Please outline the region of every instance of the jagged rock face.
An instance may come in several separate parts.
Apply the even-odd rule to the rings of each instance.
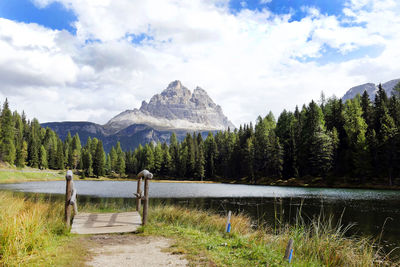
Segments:
[[[371,100],[374,100],[376,92],[378,91],[378,85],[376,85],[372,83],[367,83],[365,84],[353,87],[347,91],[345,95],[342,98],[343,101],[354,98],[357,94],[358,94],[362,95],[366,90]],[[400,82],[400,79],[395,79],[382,84],[382,88],[384,89],[388,96],[391,96],[393,88]]]
[[[182,85],[180,81],[174,81],[160,94],[154,95],[149,102],[143,101],[140,109],[128,110],[118,115],[109,121],[105,126],[108,131],[115,132],[133,124],[144,124],[149,125],[158,129],[183,129],[196,131],[213,130],[222,130],[236,127],[224,115],[220,106],[215,104],[206,91],[198,87],[192,92]]]

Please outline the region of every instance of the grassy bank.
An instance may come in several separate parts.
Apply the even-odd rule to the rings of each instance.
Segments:
[[[277,229],[266,226],[253,229],[249,218],[243,215],[233,215],[232,220],[232,234],[224,234],[225,218],[209,212],[172,206],[158,206],[150,207],[148,225],[141,228],[141,235],[161,235],[175,240],[175,245],[169,250],[176,254],[185,254],[193,266],[267,266],[285,266],[289,264],[282,260],[287,242],[290,238],[294,239],[294,256],[291,266],[394,266],[399,263],[386,262],[374,246],[372,240],[364,238],[348,238],[344,236],[346,229],[341,226],[332,225],[331,220],[325,220],[321,217],[314,219],[312,224],[305,224],[299,219],[296,226],[282,226]],[[21,194],[6,192],[0,192],[0,265],[11,266],[77,266],[82,265],[87,256],[89,244],[85,242],[85,238],[69,234],[63,223],[63,201],[59,199],[49,201],[37,196],[25,197]],[[79,206],[80,210],[86,212],[104,212],[133,210],[131,206],[125,205],[117,201],[104,201],[98,204],[85,204]]]
[[[61,171],[48,171],[50,170],[42,171],[37,169],[25,168],[21,170],[17,169],[0,169],[0,183],[14,183],[32,181],[41,181],[56,180],[60,180],[65,179],[65,172]]]
[[[21,194],[15,194],[8,192],[0,192],[0,266],[67,266],[73,258],[77,266],[81,265],[84,251],[78,239],[70,235],[64,225],[63,220],[63,208],[61,200],[55,203],[34,197],[34,198],[25,199]]]
[[[282,260],[287,243],[290,238],[294,239],[294,256],[291,266],[392,266],[396,263],[385,262],[384,257],[379,255],[371,240],[366,238],[346,238],[344,235],[347,229],[342,226],[331,225],[332,220],[319,217],[314,219],[311,225],[306,225],[299,219],[296,226],[283,226],[278,229],[273,229],[266,226],[253,231],[249,217],[241,215],[232,216],[232,234],[224,234],[225,218],[203,211],[196,211],[170,206],[158,206],[152,208],[150,212],[150,224],[144,228],[144,234],[155,235],[161,235],[173,238],[177,241],[176,246],[171,250],[175,253],[183,253],[188,255],[194,266],[214,264],[218,266],[285,266],[290,264]]]

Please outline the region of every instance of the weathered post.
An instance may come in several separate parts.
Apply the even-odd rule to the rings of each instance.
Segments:
[[[143,170],[138,174],[138,178],[144,177],[144,196],[143,201],[144,199],[143,212],[142,225],[146,225],[147,221],[148,210],[149,196],[148,198],[149,190],[149,179],[152,179],[154,175],[147,170]]]
[[[141,201],[142,195],[141,186],[142,178],[140,177],[138,177],[137,184],[137,193],[135,194],[136,196],[136,211],[138,211],[139,213],[141,206]]]
[[[71,170],[68,170],[66,174],[66,189],[65,208],[65,222],[68,228],[69,226],[70,228],[71,217],[71,213],[70,200],[72,195],[72,191],[73,183],[72,185],[73,174]]]
[[[289,263],[291,262],[293,254],[293,241],[294,243],[293,239],[290,239],[287,245],[285,252],[284,260],[290,261],[289,262]]]

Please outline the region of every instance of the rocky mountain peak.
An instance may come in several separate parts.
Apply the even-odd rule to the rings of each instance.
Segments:
[[[108,122],[105,127],[113,131],[117,131],[133,124],[146,124],[159,129],[182,129],[195,131],[202,130],[221,130],[235,127],[222,112],[222,108],[214,103],[205,90],[199,87],[194,88],[193,93],[183,85],[180,81],[177,80],[172,82],[159,94],[154,95],[149,102],[143,101],[139,110],[135,109],[119,114]]]

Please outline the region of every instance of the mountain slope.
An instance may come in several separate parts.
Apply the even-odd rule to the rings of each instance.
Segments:
[[[365,84],[356,86],[349,89],[342,98],[343,101],[354,98],[357,94],[358,94],[362,95],[366,90],[371,100],[374,100],[375,96],[376,93],[378,89],[378,85],[376,85],[372,83],[367,83]],[[400,82],[400,79],[395,79],[393,80],[392,80],[382,84],[382,87],[386,92],[389,97],[392,93],[393,88]]]

